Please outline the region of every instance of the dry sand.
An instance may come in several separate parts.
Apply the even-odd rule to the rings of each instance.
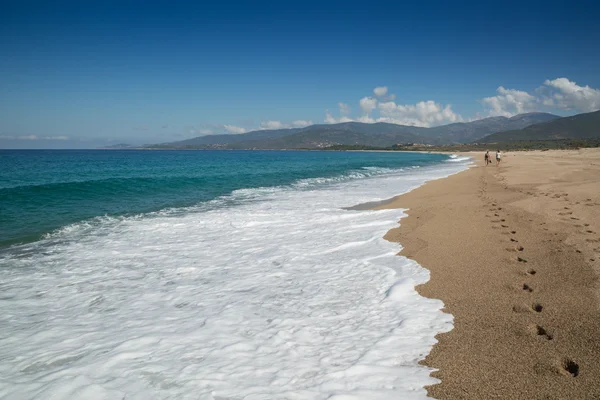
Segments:
[[[430,397],[442,399],[600,399],[600,306],[598,284],[600,268],[600,148],[577,151],[517,152],[506,154],[500,167],[483,167],[483,153],[473,154],[477,164],[469,170],[442,180],[433,181],[379,208],[398,207],[410,209],[398,228],[385,235],[388,240],[400,242],[404,247],[401,255],[414,259],[431,271],[431,281],[417,288],[422,295],[443,300],[446,311],[454,315],[454,328],[450,333],[438,335],[439,342],[423,363],[439,370],[433,373],[442,383],[428,387]]]

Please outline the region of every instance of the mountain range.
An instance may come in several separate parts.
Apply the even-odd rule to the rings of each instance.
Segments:
[[[534,124],[518,130],[512,130],[494,133],[478,140],[479,143],[502,143],[516,141],[549,140],[572,139],[579,139],[600,138],[600,111],[593,112],[555,119],[547,122]]]
[[[469,122],[456,123],[429,128],[383,123],[370,123],[350,122],[334,124],[321,124],[300,128],[252,131],[244,134],[212,135],[202,136],[182,141],[146,146],[150,148],[187,149],[307,149],[325,148],[336,145],[353,145],[379,147],[388,147],[403,143],[414,143],[430,145],[439,145],[478,142],[496,142],[498,137],[502,140],[517,140],[509,138],[520,136],[524,129],[529,129],[533,132],[545,132],[545,128],[535,128],[555,123],[559,126],[564,126],[563,132],[567,132],[572,122],[560,122],[569,118],[575,118],[576,124],[579,116],[561,118],[555,115],[546,113],[528,113],[509,117],[491,117]],[[589,122],[582,122],[581,130],[589,129]],[[544,135],[539,133],[540,138]]]

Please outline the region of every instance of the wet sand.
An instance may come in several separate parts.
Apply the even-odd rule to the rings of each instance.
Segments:
[[[577,151],[517,152],[506,154],[500,167],[483,166],[483,153],[476,153],[476,166],[449,178],[433,181],[378,208],[407,207],[409,216],[401,221],[401,226],[388,232],[386,239],[402,243],[404,247],[400,255],[413,259],[431,271],[431,281],[417,288],[422,295],[443,300],[446,311],[454,315],[454,330],[438,336],[438,343],[423,363],[439,370],[433,373],[442,383],[428,387],[429,396],[441,399],[600,399],[600,295],[598,281],[600,270],[600,149],[586,149]]]

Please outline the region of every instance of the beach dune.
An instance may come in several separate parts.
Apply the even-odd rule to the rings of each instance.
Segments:
[[[600,399],[600,317],[598,281],[600,270],[600,149],[583,149],[574,151],[520,152],[506,154],[500,167],[483,165],[483,154],[469,154],[476,159],[473,168],[448,178],[433,181],[378,208],[400,207],[408,209],[408,217],[400,221],[401,226],[388,232],[386,239],[401,243],[404,248],[400,255],[413,259],[431,271],[431,280],[417,289],[423,296],[442,299],[446,311],[454,315],[454,330],[438,336],[438,343],[423,363],[439,370],[432,374],[442,382],[428,388],[429,396],[442,399],[477,399],[500,398],[536,399]]]

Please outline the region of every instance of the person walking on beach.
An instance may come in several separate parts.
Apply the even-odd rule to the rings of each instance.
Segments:
[[[496,166],[499,166],[501,159],[501,154],[500,150],[497,150],[496,155]]]
[[[486,152],[484,158],[485,164],[487,168],[487,165],[491,162],[489,154],[489,150],[487,151]]]

